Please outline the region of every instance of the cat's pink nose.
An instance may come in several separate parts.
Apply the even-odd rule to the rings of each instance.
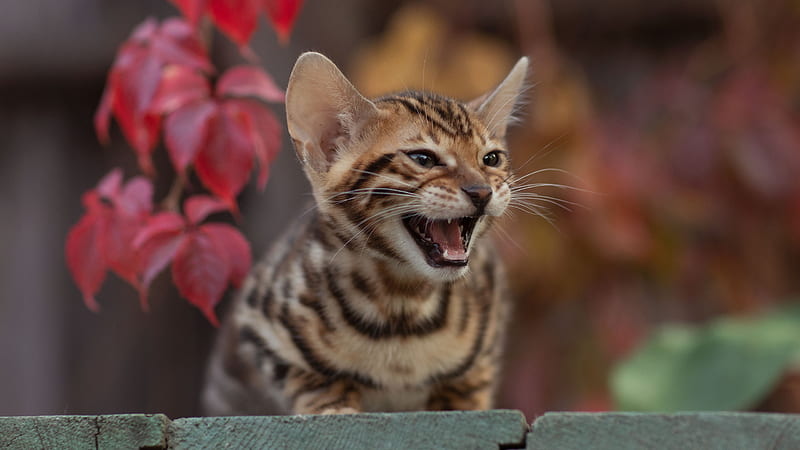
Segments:
[[[486,205],[490,200],[492,193],[491,187],[486,185],[471,185],[473,186],[461,187],[462,191],[465,192],[477,209],[476,215],[481,215]]]

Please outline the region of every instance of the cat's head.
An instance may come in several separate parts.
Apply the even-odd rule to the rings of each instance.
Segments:
[[[359,249],[374,257],[388,259],[396,268],[440,280],[451,280],[466,274],[470,252],[493,218],[503,214],[510,202],[510,165],[505,136],[526,77],[528,64],[527,58],[521,58],[506,78],[492,91],[470,102],[463,103],[433,94],[408,92],[370,100],[362,96],[330,60],[318,53],[304,53],[298,60],[290,77],[286,97],[288,128],[296,150],[311,183],[319,210],[338,230],[342,245]]]

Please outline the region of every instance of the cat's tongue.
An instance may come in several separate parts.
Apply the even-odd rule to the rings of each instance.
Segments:
[[[459,226],[457,220],[448,221],[446,220],[437,220],[431,222],[427,231],[432,240],[439,245],[442,255],[446,260],[455,261],[461,261],[466,259],[466,250],[463,243]]]

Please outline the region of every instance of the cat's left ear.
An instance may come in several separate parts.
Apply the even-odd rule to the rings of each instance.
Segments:
[[[508,124],[514,120],[513,114],[520,100],[521,94],[524,87],[528,71],[529,62],[527,57],[522,57],[515,65],[504,80],[492,91],[468,103],[469,107],[474,110],[483,121],[494,136],[501,139],[505,137]]]
[[[378,114],[376,106],[358,92],[332,61],[319,53],[307,52],[299,57],[290,76],[286,92],[286,107],[288,131],[294,142],[297,153],[306,168],[312,170],[309,175],[325,173],[341,151],[347,148],[365,124]]]

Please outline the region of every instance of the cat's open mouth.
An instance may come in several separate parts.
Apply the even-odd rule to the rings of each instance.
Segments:
[[[468,256],[467,251],[471,236],[479,217],[465,217],[453,219],[436,220],[417,215],[403,217],[404,225],[424,254],[429,265],[433,267],[456,266],[465,266],[468,262]]]

